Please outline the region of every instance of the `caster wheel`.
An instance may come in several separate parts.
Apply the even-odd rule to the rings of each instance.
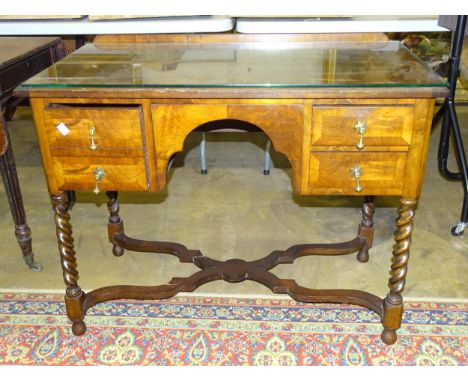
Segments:
[[[465,225],[463,224],[457,224],[453,226],[452,226],[450,231],[453,237],[454,236],[463,236]]]

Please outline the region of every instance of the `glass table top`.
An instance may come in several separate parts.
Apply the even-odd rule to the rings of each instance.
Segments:
[[[101,87],[145,88],[166,87],[197,88],[275,87],[280,88],[374,87],[446,87],[446,82],[397,41],[382,42],[334,42],[300,43],[292,42],[270,43],[214,43],[210,44],[194,43],[110,43],[88,44],[25,82],[22,86],[28,88]]]

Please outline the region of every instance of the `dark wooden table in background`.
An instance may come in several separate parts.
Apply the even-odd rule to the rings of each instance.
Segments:
[[[31,232],[27,223],[18,180],[13,152],[5,121],[11,119],[17,106],[24,100],[13,96],[13,90],[22,82],[53,64],[64,56],[64,51],[61,39],[56,37],[1,37],[0,42],[0,169],[15,226],[15,235],[22,251],[25,262],[32,270],[41,271],[41,265],[34,261],[32,246]]]

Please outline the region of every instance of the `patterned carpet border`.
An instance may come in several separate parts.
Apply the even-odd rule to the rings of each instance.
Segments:
[[[381,324],[378,315],[364,308],[347,305],[325,304],[304,304],[292,300],[221,297],[186,296],[156,302],[140,301],[117,301],[100,304],[90,309],[86,317],[88,331],[81,337],[73,336],[67,319],[62,295],[50,294],[0,293],[0,364],[19,365],[466,365],[468,352],[468,303],[454,303],[409,302],[405,304],[405,313],[397,344],[388,347],[380,341]]]

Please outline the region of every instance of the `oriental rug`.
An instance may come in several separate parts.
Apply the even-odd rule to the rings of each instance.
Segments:
[[[7,365],[466,365],[468,352],[468,303],[406,302],[403,326],[398,332],[398,342],[392,346],[385,346],[380,339],[381,325],[378,315],[364,308],[346,305],[326,304],[305,304],[286,299],[183,296],[155,302],[139,301],[118,301],[99,304],[89,310],[85,320],[88,330],[82,337],[75,337],[65,313],[63,296],[54,294],[0,293],[0,364]]]

